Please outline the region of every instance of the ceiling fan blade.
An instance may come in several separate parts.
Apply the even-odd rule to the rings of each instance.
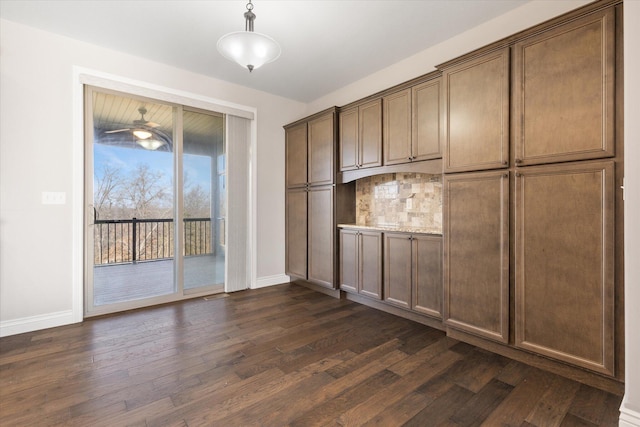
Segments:
[[[152,128],[155,128],[160,126],[160,124],[153,122],[145,120],[134,120],[133,123],[138,126],[144,126]]]
[[[103,133],[108,134],[122,132],[128,131],[132,130],[129,128],[125,128],[123,129],[119,129],[106,131]]]

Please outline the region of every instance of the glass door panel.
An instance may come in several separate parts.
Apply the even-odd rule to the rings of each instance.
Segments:
[[[88,232],[92,234],[93,278],[89,293],[91,300],[88,306],[97,307],[168,295],[176,292],[174,252],[174,180],[173,113],[174,107],[113,94],[93,91],[91,96],[93,128],[92,161],[93,179],[93,200],[93,220]]]
[[[224,123],[223,116],[196,111],[184,110],[183,115],[183,192],[183,271],[184,289],[187,293],[191,291],[201,291],[208,287],[223,285],[225,280],[225,246],[224,242],[226,205]]]

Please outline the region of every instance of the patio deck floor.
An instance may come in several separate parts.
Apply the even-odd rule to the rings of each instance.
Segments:
[[[173,259],[160,260],[121,264],[105,265],[98,265],[94,267],[94,305],[104,305],[170,294],[174,292],[174,263]],[[191,289],[204,286],[224,283],[224,256],[207,255],[203,256],[184,257],[184,289]]]

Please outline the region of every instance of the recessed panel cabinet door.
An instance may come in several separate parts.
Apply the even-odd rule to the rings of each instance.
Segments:
[[[324,116],[308,122],[308,184],[315,185],[332,184],[334,181],[334,168],[335,148],[334,144],[335,138],[334,113],[331,113]]]
[[[514,87],[515,117],[514,124],[515,160],[517,164],[524,165],[606,157],[614,155],[614,132],[615,12],[612,7],[514,44]]]
[[[441,116],[440,112],[441,98],[441,79],[436,79],[416,86],[412,88],[412,150],[411,155],[413,161],[417,161],[442,157],[441,145],[440,141],[441,137]]]
[[[481,170],[508,167],[509,127],[509,80],[510,76],[509,59],[509,48],[504,48],[443,70],[444,94],[443,100],[444,122],[444,172],[451,172]]]
[[[412,239],[411,235],[399,233],[384,233],[384,301],[388,303],[409,309],[411,305],[412,265]]]
[[[443,283],[442,268],[442,236],[432,236],[414,235],[412,240],[413,248],[412,252],[413,258],[413,279],[414,285],[412,293],[412,309],[418,312],[437,318],[442,318]]]
[[[303,279],[307,279],[307,193],[306,188],[287,190],[286,215],[286,237],[287,241],[286,250],[286,270],[288,275],[297,277]]]
[[[339,116],[339,135],[340,171],[348,170],[352,170],[357,168],[359,164],[358,154],[359,150],[358,146],[359,142],[358,107],[347,110],[340,111]]]
[[[286,184],[287,188],[307,185],[307,124],[303,123],[286,129],[285,132],[286,137],[285,141],[286,153]]]
[[[447,175],[443,178],[444,198],[444,272],[445,294],[444,321],[447,326],[504,343],[509,340],[509,179],[506,171]]]
[[[378,232],[368,232],[362,231],[359,236],[360,237],[359,248],[359,259],[360,263],[359,270],[359,277],[360,281],[359,288],[360,293],[369,296],[379,299],[383,298],[382,297],[382,233]]]
[[[378,99],[359,106],[358,110],[359,114],[359,168],[367,167],[382,166],[382,100]]]
[[[612,375],[614,365],[614,161],[601,161],[522,168],[516,174],[516,233],[515,238],[516,346],[593,370]]]
[[[384,125],[384,148],[383,152],[384,160],[384,164],[387,165],[410,162],[412,160],[411,145],[411,89],[407,89],[400,92],[383,97]]]
[[[308,281],[328,287],[334,288],[334,235],[335,231],[334,227],[333,216],[334,186],[325,186],[323,187],[309,187],[308,196]]]
[[[358,271],[359,267],[358,260],[358,248],[359,236],[356,230],[340,229],[339,240],[340,263],[339,267],[340,281],[340,289],[347,291],[356,292],[358,291]]]

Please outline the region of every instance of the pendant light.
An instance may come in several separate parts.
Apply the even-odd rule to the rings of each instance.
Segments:
[[[250,0],[246,7],[248,11],[244,13],[245,21],[245,31],[232,32],[221,37],[217,43],[217,49],[223,56],[247,68],[250,72],[267,63],[274,61],[280,56],[281,48],[275,40],[268,36],[260,33],[254,32],[254,21],[256,16],[252,11],[254,6]]]

